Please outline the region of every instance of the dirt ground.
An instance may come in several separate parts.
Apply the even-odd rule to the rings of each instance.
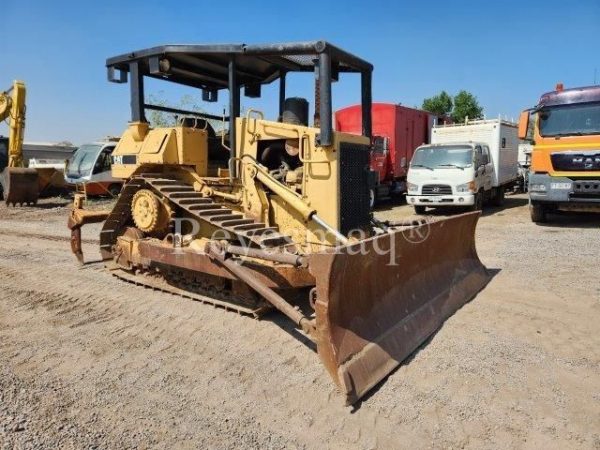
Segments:
[[[345,407],[314,351],[293,336],[281,317],[273,314],[261,321],[123,282],[104,272],[98,262],[79,267],[69,251],[66,200],[48,198],[38,208],[0,209],[0,448],[330,448],[334,449],[415,448],[600,448],[600,215],[561,215],[549,226],[536,226],[529,221],[525,195],[508,197],[505,208],[486,211],[477,228],[477,248],[484,264],[498,273],[482,292],[447,321],[441,329],[355,408]],[[86,259],[97,259],[98,225],[84,230]],[[410,216],[410,207],[383,205],[376,214],[380,219]]]

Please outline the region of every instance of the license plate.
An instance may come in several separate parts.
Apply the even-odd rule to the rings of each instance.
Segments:
[[[433,196],[435,197],[431,197],[431,201],[434,202],[441,202],[443,199],[443,197],[439,196]]]
[[[558,182],[554,183],[551,183],[551,189],[565,190],[570,189],[571,189],[571,183],[567,182]]]

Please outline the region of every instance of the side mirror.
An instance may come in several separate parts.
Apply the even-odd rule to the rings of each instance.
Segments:
[[[519,119],[518,130],[518,138],[522,140],[527,140],[527,134],[529,126],[530,112],[529,110],[524,110],[526,111],[521,112]]]
[[[380,136],[375,136],[373,139],[372,144],[372,148],[375,153],[378,153],[386,155],[388,151],[389,145],[389,138],[384,137]]]
[[[384,137],[383,144],[384,154],[386,154],[386,156],[389,152],[389,144],[390,140],[388,137]]]

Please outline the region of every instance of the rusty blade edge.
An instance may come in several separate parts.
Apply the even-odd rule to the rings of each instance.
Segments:
[[[456,284],[469,286],[468,292],[456,288],[448,299],[448,292],[443,293],[424,304],[418,309],[404,318],[393,327],[380,336],[376,342],[371,342],[349,360],[343,363],[338,369],[338,374],[342,389],[346,396],[346,405],[353,404],[387,376],[443,325],[446,320],[465,304],[472,300],[477,294],[490,281],[491,276],[481,263],[478,268],[468,274]],[[392,349],[392,354],[382,348]]]

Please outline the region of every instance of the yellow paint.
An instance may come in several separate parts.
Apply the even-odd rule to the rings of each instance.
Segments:
[[[547,173],[551,176],[562,177],[596,177],[600,176],[599,171],[560,171],[554,170],[551,161],[551,154],[556,152],[574,150],[596,150],[600,148],[600,135],[574,136],[548,137],[543,137],[539,134],[538,123],[538,118],[536,117],[534,140],[535,144],[532,151],[531,171],[537,173]]]
[[[10,90],[5,92],[0,92],[0,122],[8,120],[9,129],[8,152],[8,167],[24,167],[23,158],[23,145],[25,125],[25,110],[26,88],[24,82],[15,80]]]
[[[231,208],[268,225],[278,227],[281,233],[291,236],[297,244],[310,251],[322,245],[330,246],[335,244],[331,235],[325,233],[310,217],[315,213],[330,226],[339,229],[341,221],[339,199],[340,174],[339,161],[339,149],[342,142],[355,143],[369,145],[369,138],[343,133],[334,133],[333,145],[328,147],[319,146],[316,142],[319,128],[264,120],[260,116],[237,118],[236,160],[239,170],[237,179],[230,185],[228,178],[208,177],[208,136],[205,130],[182,126],[151,129],[145,123],[130,123],[113,153],[116,162],[123,162],[122,157],[136,156],[136,164],[112,164],[113,176],[127,179],[137,173],[145,171],[160,171],[173,173],[202,194],[227,203]],[[257,163],[258,152],[274,140],[289,140],[300,149],[299,157],[303,168],[290,177],[290,182],[274,179],[266,168]],[[203,237],[214,228],[200,230],[198,237]],[[220,175],[228,175],[226,168],[221,168]]]

